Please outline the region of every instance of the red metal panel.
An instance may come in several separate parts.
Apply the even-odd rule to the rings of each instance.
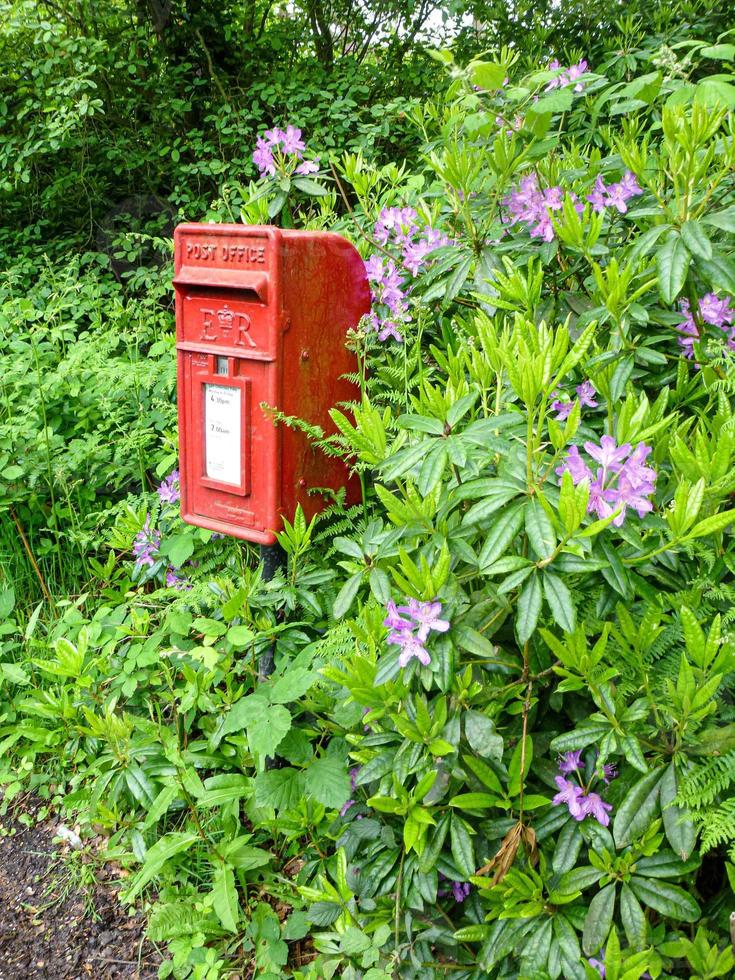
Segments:
[[[230,225],[185,224],[175,230],[175,269],[182,516],[187,522],[263,544],[273,544],[284,514],[291,519],[298,502],[310,516],[324,501],[306,491],[316,487],[337,489],[349,483],[345,464],[314,452],[304,434],[274,424],[263,404],[306,419],[332,432],[329,407],[356,397],[355,387],[340,376],[357,368],[354,357],[345,349],[346,334],[369,309],[369,293],[363,263],[355,249],[339,236],[330,233],[281,231],[277,228]],[[349,482],[350,498],[355,499],[356,483]]]

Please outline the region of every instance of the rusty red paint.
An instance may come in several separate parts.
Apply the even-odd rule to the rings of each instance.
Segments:
[[[335,431],[328,410],[340,402],[356,399],[358,390],[342,376],[357,371],[356,357],[345,348],[346,334],[370,308],[370,296],[363,263],[355,248],[338,234],[233,225],[183,224],[175,230],[175,275],[182,517],[186,522],[262,544],[272,544],[284,518],[292,519],[298,503],[309,518],[325,505],[323,496],[308,493],[310,488],[348,488],[348,500],[359,499],[359,486],[342,462],[314,451],[303,433],[274,424],[262,403],[321,426],[327,432]]]

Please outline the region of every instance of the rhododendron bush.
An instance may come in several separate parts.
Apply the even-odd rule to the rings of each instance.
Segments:
[[[254,181],[214,203],[206,220],[232,219],[230,200],[242,199],[241,220],[341,231],[360,248],[373,309],[346,340],[356,354],[357,403],[334,406],[332,433],[271,411],[277,423],[307,430],[317,452],[344,456],[360,477],[364,499],[350,507],[342,495],[313,522],[292,514],[279,537],[285,564],[264,576],[255,550],[180,523],[174,450],[156,472],[159,486],[119,511],[107,566],[97,563],[103,601],[90,616],[70,606],[53,634],[55,659],[33,660],[52,676],[55,694],[26,692],[1,731],[31,768],[61,745],[75,758],[70,807],[93,785],[86,821],[107,828],[113,851],[131,870],[124,896],[137,901],[155,878],[161,886],[150,930],[171,943],[170,975],[216,977],[213,949],[263,978],[556,978],[725,977],[734,969],[729,917],[735,901],[735,612],[735,133],[735,44],[641,44],[595,64],[591,57],[531,66],[510,49],[462,65],[447,51],[433,52],[448,84],[441,102],[413,105],[411,121],[422,142],[418,163],[381,162],[368,152],[330,156],[294,118],[277,118],[247,146]],[[259,669],[274,648],[275,673]]]

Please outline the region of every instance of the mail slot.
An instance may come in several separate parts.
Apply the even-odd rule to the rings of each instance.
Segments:
[[[269,406],[334,432],[328,409],[359,396],[356,387],[343,376],[357,370],[356,358],[345,346],[346,334],[370,308],[370,296],[363,261],[350,243],[335,233],[283,230],[268,226],[182,224],[175,229],[175,276],[181,490],[181,513],[185,522],[265,545],[273,544],[284,516],[291,520],[299,503],[309,518],[326,503],[323,491],[347,487],[349,501],[357,499],[360,488],[344,463],[315,450],[303,432],[273,422]]]

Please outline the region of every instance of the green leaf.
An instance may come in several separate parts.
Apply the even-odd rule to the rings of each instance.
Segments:
[[[645,878],[679,878],[684,877],[699,867],[700,861],[698,855],[685,861],[669,850],[662,850],[652,855],[639,858],[636,862],[636,871]]]
[[[500,89],[506,76],[506,68],[502,65],[492,62],[475,62],[468,66],[472,84],[486,90]]]
[[[333,612],[334,619],[340,619],[348,612],[359,590],[363,577],[363,572],[361,571],[352,575],[345,583],[341,589],[334,603]]]
[[[648,828],[658,811],[660,783],[663,769],[658,768],[647,774],[630,788],[614,817],[613,834],[617,847],[623,847],[629,845],[635,839],[641,836]]]
[[[293,181],[293,186],[305,193],[311,196],[325,196],[329,191],[321,184],[316,181],[305,176],[294,176]]]
[[[562,578],[545,569],[542,574],[544,594],[555,622],[567,633],[573,633],[576,627],[576,612],[571,593]]]
[[[503,512],[496,518],[489,531],[479,557],[478,563],[481,570],[486,568],[499,559],[504,553],[513,539],[518,533],[523,522],[524,510],[524,504],[519,502],[513,505]]]
[[[735,521],[735,509],[731,509],[711,516],[701,521],[687,534],[683,540],[689,540],[702,537],[719,532]]]
[[[176,568],[181,567],[193,554],[195,545],[193,536],[191,532],[187,530],[171,537],[166,541],[161,549],[168,557],[172,565]]]
[[[351,787],[345,761],[335,754],[324,756],[313,761],[307,768],[305,774],[306,792],[325,806],[338,810],[349,799]]]
[[[213,908],[223,927],[230,932],[237,932],[237,924],[239,916],[239,905],[233,869],[226,865],[218,862],[214,869],[212,894]]]
[[[735,206],[730,207],[716,212],[712,212],[704,216],[701,220],[707,224],[711,225],[732,234],[735,234]]]
[[[227,641],[233,645],[237,649],[242,649],[245,645],[250,643],[254,639],[255,635],[250,628],[244,625],[238,625],[230,628],[227,632]]]
[[[478,755],[487,758],[491,758],[501,762],[503,749],[503,738],[496,732],[494,722],[483,713],[473,710],[468,710],[463,714],[465,736],[470,745]]]
[[[714,248],[712,258],[708,260],[698,260],[698,268],[714,289],[723,289],[731,293],[735,293],[735,263],[729,255],[725,256]]]
[[[530,500],[525,507],[525,529],[532,549],[537,559],[545,559],[550,557],[556,546],[556,536],[550,521],[543,508],[536,500]]]
[[[11,587],[9,588],[5,588],[0,591],[0,621],[7,620],[15,606],[15,590]]]
[[[630,881],[631,887],[642,904],[655,910],[663,915],[685,922],[695,922],[701,917],[702,913],[700,906],[688,892],[678,886],[659,880],[652,881],[639,876],[633,876]]]
[[[260,695],[249,695],[234,704],[225,720],[222,734],[227,734],[246,729],[249,747],[252,753],[259,758],[259,765],[263,764],[265,757],[274,756],[276,748],[291,727],[291,715],[287,708],[281,705],[271,705]]]
[[[481,810],[493,808],[498,805],[498,797],[493,795],[481,792],[472,792],[458,795],[449,800],[449,806],[457,807],[467,810]]]
[[[125,892],[124,900],[129,904],[174,856],[190,848],[199,838],[198,833],[188,832],[172,832],[158,839],[147,852],[143,866],[133,879],[130,886]]]
[[[585,953],[590,956],[598,951],[607,938],[611,928],[615,904],[615,884],[611,883],[602,888],[594,897],[590,903],[584,924],[582,946]]]
[[[570,870],[574,867],[583,843],[583,839],[578,822],[572,819],[563,826],[559,834],[552,859],[552,868],[555,873],[562,874]]]
[[[720,78],[702,78],[695,86],[695,102],[710,107],[731,109],[735,108],[735,85]]]
[[[304,790],[304,781],[303,774],[298,770],[288,767],[259,773],[254,780],[256,805],[263,807],[271,807],[278,811],[294,809],[302,798]]]
[[[536,628],[541,610],[542,598],[542,591],[539,575],[534,573],[528,580],[518,598],[515,626],[519,642],[523,644],[529,640]]]
[[[223,855],[232,866],[238,870],[243,872],[264,866],[272,860],[272,855],[265,849],[248,844],[249,837],[235,838],[228,842],[223,851]]]
[[[267,692],[263,690],[263,684],[259,688],[259,693],[265,693],[270,703],[286,703],[295,701],[302,697],[316,682],[320,678],[317,673],[300,667],[288,668],[286,674],[271,682],[268,686]]]
[[[589,865],[587,866],[577,867],[563,874],[557,883],[554,889],[555,893],[564,896],[574,895],[585,890],[585,889],[598,882],[603,875],[603,872]]]
[[[707,46],[700,49],[699,56],[716,60],[735,61],[735,44],[715,44],[717,45]]]
[[[147,813],[146,818],[143,824],[143,829],[146,830],[153,826],[167,811],[171,804],[179,794],[179,787],[174,783],[165,787],[159,792]]]
[[[712,258],[712,245],[701,224],[697,221],[685,221],[681,228],[681,236],[682,240],[691,254],[701,259],[708,260]]]
[[[200,794],[196,804],[201,807],[220,807],[250,796],[251,790],[251,778],[237,773],[222,774],[208,778],[204,785],[204,792]]]
[[[646,938],[646,926],[645,915],[635,895],[626,883],[622,883],[620,899],[620,916],[628,942],[633,948],[639,949],[644,946]]]
[[[468,878],[475,873],[475,867],[474,850],[471,838],[462,819],[457,814],[453,814],[451,819],[450,832],[451,852],[458,872]]]
[[[540,96],[537,102],[533,103],[530,111],[533,115],[540,116],[548,113],[552,113],[564,112],[571,108],[573,101],[573,94],[570,88],[560,88],[552,91],[550,94]]]
[[[660,784],[660,799],[664,828],[668,841],[675,852],[683,861],[687,860],[693,852],[696,841],[696,830],[689,811],[673,803],[678,791],[678,780],[675,766],[672,761],[665,771]]]
[[[691,256],[679,235],[672,234],[658,251],[656,256],[659,291],[663,302],[667,305],[672,304],[680,293],[685,283],[689,267]]]
[[[308,908],[306,913],[309,921],[318,926],[326,927],[332,924],[338,919],[342,912],[342,906],[332,902],[321,901],[313,904]]]

